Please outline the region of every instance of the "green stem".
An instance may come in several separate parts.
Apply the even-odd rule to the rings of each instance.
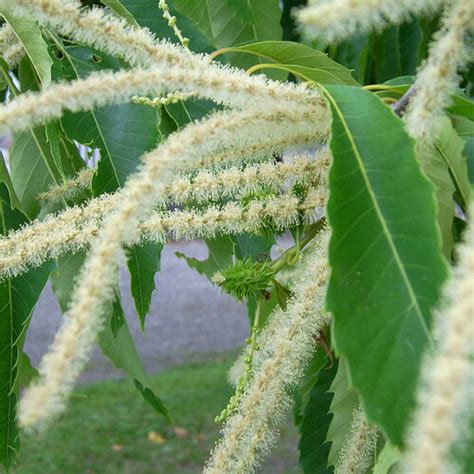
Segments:
[[[317,222],[307,227],[305,235],[300,242],[298,237],[296,245],[286,250],[279,258],[274,261],[270,267],[270,270],[276,274],[288,265],[294,265],[296,258],[300,252],[321,230],[325,223],[325,218],[323,217]]]
[[[394,89],[392,88],[394,87],[385,85],[379,84],[370,84],[372,85],[367,85],[363,86],[363,89],[370,91],[380,91],[389,90]]]
[[[251,370],[251,366],[253,358],[253,355],[256,349],[256,340],[258,332],[260,321],[262,298],[258,298],[255,313],[254,321],[252,327],[250,341],[249,346],[250,344],[250,351],[248,356],[250,362],[247,368]]]

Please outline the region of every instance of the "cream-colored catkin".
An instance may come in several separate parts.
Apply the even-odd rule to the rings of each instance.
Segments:
[[[157,95],[178,90],[183,94],[191,94],[199,98],[210,99],[222,104],[231,105],[237,97],[246,97],[246,101],[258,100],[261,90],[245,91],[232,88],[231,84],[221,80],[208,70],[186,70],[181,67],[169,66],[149,69],[124,70],[117,72],[103,72],[92,74],[87,78],[67,83],[53,84],[40,92],[22,94],[9,103],[0,106],[0,131],[18,131],[61,116],[66,109],[73,112],[126,102],[139,95]],[[309,111],[324,112],[326,107],[320,97],[318,105],[310,109],[306,104],[293,109],[295,113]],[[266,105],[267,109],[282,107],[279,99]],[[308,100],[317,93],[308,91],[307,96]]]
[[[51,204],[65,200],[72,199],[77,196],[83,191],[90,187],[92,178],[95,172],[95,170],[91,168],[84,168],[78,172],[74,178],[69,179],[62,183],[57,185],[53,185],[49,190],[38,195],[38,200]]]
[[[353,420],[348,438],[346,439],[340,452],[338,464],[335,469],[336,474],[362,474],[367,472],[375,455],[378,431],[376,427],[368,423],[361,406],[354,411]]]
[[[251,472],[256,468],[264,452],[268,449],[274,434],[273,427],[278,423],[291,403],[289,388],[299,382],[306,366],[314,350],[316,333],[328,322],[328,317],[324,310],[324,302],[326,283],[328,274],[327,251],[328,231],[324,230],[307,258],[303,277],[285,311],[277,310],[271,315],[271,319],[277,319],[279,330],[266,346],[260,348],[266,355],[259,366],[253,368],[253,374],[236,410],[227,420],[222,431],[222,437],[213,451],[204,472],[208,474],[241,474]]]
[[[17,38],[11,27],[6,22],[0,29],[0,57],[2,57],[9,67],[13,69],[20,63],[21,59],[25,56],[25,52],[23,47]]]
[[[326,174],[329,158],[327,152],[320,152],[316,159],[303,154],[289,163],[264,163],[248,166],[243,170],[233,167],[215,172],[201,171],[192,178],[185,175],[178,177],[165,187],[163,204],[183,204],[191,200],[201,203],[211,199],[240,197],[265,187],[277,191],[285,184],[297,182],[309,186],[308,198],[297,208],[306,213],[310,221],[313,209],[324,206],[326,194]],[[116,195],[103,195],[88,201],[85,205],[69,208],[55,215],[48,215],[43,221],[36,221],[10,233],[7,237],[0,238],[0,278],[19,275],[31,267],[38,266],[48,259],[56,259],[68,251],[78,251],[87,247],[97,234],[104,216],[110,213],[116,203]],[[192,211],[155,212],[142,227],[141,238],[157,240],[176,237],[188,239],[214,236],[227,230],[232,233],[258,230],[260,223],[251,221],[249,212],[230,212],[236,207],[233,202],[223,208],[212,207],[203,213]],[[296,209],[289,211],[282,197],[260,201],[257,214],[263,219],[270,218],[281,223],[282,228],[289,226],[296,217]],[[184,235],[178,231],[180,222],[186,222]],[[59,188],[53,188],[56,197],[62,196]],[[257,203],[252,203],[252,210],[256,209]],[[229,157],[229,151],[221,156]]]
[[[183,175],[177,178],[166,188],[165,193],[169,202],[176,204],[184,204],[189,201],[203,202],[220,198],[239,197],[265,187],[274,190],[280,189],[287,180],[293,184],[297,182],[304,184],[314,183],[326,179],[325,172],[329,159],[329,153],[322,152],[315,158],[306,153],[301,153],[291,162],[280,163],[267,162],[247,166],[243,169],[235,166],[220,170],[204,170],[199,172],[194,176]],[[62,199],[69,199],[75,196],[88,187],[95,171],[89,168],[79,171],[76,177],[53,187],[47,191],[38,195],[39,200],[52,203]],[[88,218],[85,214],[84,219]]]
[[[433,125],[451,101],[451,97],[459,83],[458,70],[465,66],[468,61],[472,60],[474,52],[472,43],[469,39],[469,33],[474,27],[474,2],[462,0],[448,2],[449,7],[444,18],[443,27],[437,34],[429,49],[429,55],[421,70],[417,75],[414,87],[416,91],[412,97],[405,118],[410,135],[422,142],[430,142],[436,137],[436,129]]]
[[[471,219],[463,237],[463,241],[457,249],[458,262],[453,271],[452,278],[447,282],[444,292],[444,301],[435,319],[435,342],[426,355],[421,371],[417,408],[412,426],[409,432],[407,452],[403,464],[403,472],[422,474],[442,474],[450,471],[449,451],[458,433],[466,429],[469,418],[459,416],[466,409],[466,404],[472,402],[474,373],[474,222],[472,218],[474,211],[474,205],[471,205]]]
[[[326,191],[322,189],[317,192],[311,192],[307,199],[301,203],[292,195],[284,195],[262,200],[250,200],[247,206],[243,207],[238,203],[232,201],[221,207],[212,206],[202,211],[184,211],[180,210],[152,213],[146,221],[140,224],[137,239],[133,243],[144,241],[164,242],[171,239],[179,239],[191,240],[199,238],[212,238],[224,234],[257,233],[261,230],[263,223],[271,220],[279,230],[283,230],[297,223],[301,212],[307,215],[309,220],[314,209],[324,207]],[[52,217],[40,222],[30,225],[10,234],[6,239],[0,241],[0,280],[6,277],[18,276],[32,267],[37,267],[49,259],[57,259],[67,252],[76,252],[88,248],[98,234],[104,217],[113,210],[114,199],[110,195],[96,200],[86,208],[74,208],[65,212],[58,218]]]
[[[310,222],[314,210],[325,206],[327,191],[325,172],[327,168],[327,153],[321,153],[316,160],[301,156],[290,163],[264,163],[248,167],[243,171],[233,167],[214,174],[204,171],[197,174],[192,181],[187,177],[176,178],[165,190],[165,202],[182,203],[191,200],[202,203],[209,199],[239,197],[259,190],[271,188],[276,191],[284,184],[291,182],[305,184],[309,189],[308,196],[300,205],[291,193],[265,199],[251,199],[245,208],[235,202],[231,202],[222,207],[212,206],[202,211],[159,211],[152,213],[148,219],[140,225],[140,240],[164,241],[171,238],[189,240],[202,237],[211,238],[224,233],[235,234],[246,232],[258,232],[263,222],[271,219],[281,229],[287,228],[298,220],[298,211],[304,212]],[[117,195],[103,195],[82,206],[71,207],[55,215],[48,215],[43,221],[36,221],[8,234],[8,236],[0,239],[0,279],[19,275],[31,267],[37,267],[49,259],[55,260],[66,253],[87,249],[99,231],[103,218],[113,210]]]
[[[185,93],[179,91],[167,93],[165,96],[151,98],[147,97],[133,96],[131,102],[142,105],[146,105],[159,108],[164,105],[176,104],[181,101],[185,101],[197,95],[193,92]]]
[[[208,155],[221,146],[243,145],[247,142],[256,143],[279,131],[275,124],[292,122],[296,119],[290,111],[274,111],[270,114],[251,112],[219,112],[201,122],[188,125],[184,130],[173,135],[155,150],[144,155],[142,165],[135,175],[130,177],[119,194],[115,209],[105,219],[82,270],[63,324],[59,330],[52,345],[39,366],[40,378],[28,388],[20,404],[19,420],[21,427],[31,428],[44,426],[64,409],[66,399],[87,359],[96,337],[104,322],[101,307],[113,299],[118,260],[121,253],[122,244],[128,245],[138,239],[140,222],[148,216],[155,203],[163,200],[164,189],[176,173],[192,169],[200,157]],[[317,117],[299,117],[300,124],[313,129],[316,138],[320,127]],[[299,123],[292,123],[293,128]]]
[[[321,37],[330,42],[344,39],[356,33],[374,29],[379,31],[389,24],[398,24],[410,19],[411,15],[431,14],[439,10],[446,0],[320,0],[311,2],[310,5],[296,11],[296,17],[302,28],[308,35]]]
[[[16,0],[14,7],[18,12],[32,14],[39,23],[47,26],[79,42],[93,46],[110,54],[121,57],[133,66],[146,67],[154,67],[163,71],[172,66],[176,69],[181,68],[184,75],[191,71],[213,79],[215,85],[226,84],[228,91],[225,97],[210,97],[217,102],[222,102],[235,107],[260,109],[262,101],[271,106],[276,102],[284,104],[288,107],[323,107],[320,95],[316,90],[309,91],[304,86],[278,82],[269,80],[260,75],[251,77],[243,71],[211,62],[211,58],[207,55],[191,54],[184,48],[165,41],[157,41],[147,29],[133,27],[120,18],[109,15],[103,8],[92,8],[84,9],[78,0]],[[10,6],[11,0],[0,0],[0,6]],[[174,90],[180,90],[179,86]]]

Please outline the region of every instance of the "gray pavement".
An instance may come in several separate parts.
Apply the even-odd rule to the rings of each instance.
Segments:
[[[185,261],[176,257],[175,252],[179,251],[191,256],[201,259],[207,258],[207,247],[202,241],[174,242],[166,245],[162,254],[161,271],[156,276],[156,289],[153,295],[150,313],[147,317],[145,335],[141,330],[130,293],[128,274],[125,270],[121,272],[121,287],[123,307],[133,336],[147,371],[155,372],[186,361],[202,359],[211,354],[234,350],[243,344],[248,334],[248,323],[245,305],[240,304],[211,285],[207,279],[188,267]],[[27,337],[25,349],[35,366],[48,348],[61,321],[61,314],[54,295],[48,283],[35,310]],[[108,360],[104,358],[99,350],[95,350],[89,363],[81,378],[80,382],[86,382],[124,376]]]

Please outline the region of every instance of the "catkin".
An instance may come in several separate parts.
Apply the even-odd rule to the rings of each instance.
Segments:
[[[278,328],[273,338],[266,338],[267,343],[259,348],[261,364],[253,367],[253,376],[240,400],[235,412],[225,423],[220,440],[214,450],[204,472],[208,474],[240,474],[252,472],[258,464],[261,456],[269,447],[273,436],[273,426],[280,421],[291,401],[288,389],[300,381],[305,367],[314,351],[314,337],[329,319],[324,311],[325,288],[328,271],[326,251],[329,232],[325,230],[320,234],[319,241],[307,257],[302,279],[296,287],[294,296],[289,302],[286,311],[276,310],[270,318],[269,327]]]
[[[15,68],[19,64],[21,60],[25,55],[25,52],[21,44],[18,40],[15,34],[9,24],[5,23],[0,29],[0,55],[11,69]]]
[[[280,230],[290,227],[298,222],[300,212],[306,213],[309,222],[313,210],[324,206],[326,191],[318,188],[313,190],[301,204],[294,196],[287,195],[261,200],[251,200],[244,209],[239,203],[231,202],[223,206],[211,206],[203,211],[190,211],[180,210],[152,213],[148,219],[139,225],[139,235],[134,243],[146,240],[162,242],[171,239],[180,239],[191,240],[199,238],[213,238],[221,234],[257,233],[269,219]],[[73,208],[63,213],[58,217],[48,217],[45,221],[32,224],[10,234],[7,238],[0,240],[0,278],[17,276],[32,267],[37,267],[49,259],[56,259],[68,252],[76,252],[88,248],[98,234],[104,217],[113,210],[114,196],[105,196],[95,200],[85,208]]]
[[[371,30],[381,30],[389,24],[398,24],[410,19],[411,15],[430,14],[436,12],[446,0],[325,0],[314,1],[308,6],[297,11],[296,16],[302,28],[308,35],[322,37],[329,42],[342,40],[357,32]]]
[[[271,107],[277,102],[289,108],[319,108],[325,106],[319,93],[315,90],[308,90],[305,86],[267,80],[263,75],[250,76],[243,71],[213,63],[208,55],[191,54],[184,48],[165,41],[157,41],[147,29],[133,27],[120,18],[110,15],[102,8],[94,8],[82,9],[79,0],[16,0],[13,8],[19,12],[32,14],[40,24],[45,25],[81,43],[87,44],[112,55],[121,57],[134,66],[160,69],[164,71],[169,68],[181,69],[184,76],[191,71],[199,76],[205,77],[217,87],[225,84],[227,88],[226,97],[211,97],[214,101],[240,108],[253,108],[257,110],[261,108],[261,101]],[[11,7],[11,0],[0,0],[0,7],[5,6]]]
[[[361,407],[354,411],[353,420],[348,438],[345,440],[339,456],[339,461],[336,470],[336,474],[361,474],[366,473],[375,454],[377,438],[377,428],[369,424]]]
[[[82,270],[63,324],[59,330],[52,345],[39,366],[40,378],[27,389],[20,405],[19,420],[24,428],[43,427],[64,409],[67,396],[87,360],[98,332],[102,329],[104,322],[102,311],[103,305],[113,299],[114,295],[118,261],[123,244],[127,245],[136,241],[140,234],[139,226],[141,221],[147,217],[155,203],[163,201],[166,186],[178,172],[190,170],[199,158],[210,154],[220,146],[230,147],[234,144],[256,143],[264,141],[279,130],[274,123],[284,123],[295,119],[291,112],[274,110],[269,116],[262,112],[259,116],[254,112],[220,112],[201,122],[188,125],[184,130],[173,135],[157,149],[143,156],[143,164],[137,173],[129,178],[120,193],[114,210],[105,219]],[[298,119],[300,124],[313,130],[316,138],[318,135],[318,116],[304,117],[300,115]]]
[[[418,74],[414,86],[416,91],[411,100],[405,119],[410,135],[422,142],[430,142],[436,137],[436,120],[450,103],[451,97],[459,83],[458,70],[464,66],[473,56],[472,41],[468,43],[468,34],[474,27],[474,1],[458,0],[452,3],[445,16],[442,29],[437,32],[435,41],[430,45],[429,55],[424,65]]]
[[[19,96],[14,100],[0,107],[0,131],[18,131],[38,124],[45,120],[61,117],[65,110],[76,112],[112,104],[118,104],[131,100],[136,94],[143,95],[157,95],[168,92],[173,92],[179,89],[182,93],[191,94],[201,98],[211,99],[219,103],[231,105],[234,98],[240,95],[238,90],[232,90],[231,85],[219,80],[207,71],[195,70],[186,70],[181,67],[169,66],[165,69],[155,68],[114,72],[104,72],[92,74],[86,79],[77,80],[70,83],[54,84],[37,93],[26,93]],[[267,106],[268,112],[274,107],[279,108],[279,100]],[[321,103],[316,110],[324,113],[325,108]],[[308,107],[299,108],[300,112],[308,111]],[[259,96],[257,91],[252,101]],[[246,101],[250,99],[245,92]]]
[[[47,202],[51,204],[62,201],[60,200],[72,199],[89,187],[90,187],[92,178],[94,174],[95,170],[91,168],[84,168],[77,173],[75,177],[67,180],[63,183],[54,185],[47,191],[39,194],[37,197],[40,201]]]
[[[464,240],[458,248],[458,263],[454,270],[452,277],[445,286],[443,306],[435,318],[435,329],[436,343],[429,351],[422,366],[417,407],[412,428],[409,433],[407,455],[404,462],[404,472],[422,474],[441,474],[449,471],[449,452],[457,433],[463,430],[462,426],[469,418],[459,416],[472,400],[472,384],[474,376],[474,221],[472,218],[464,235]],[[474,205],[471,205],[471,218],[474,211]]]

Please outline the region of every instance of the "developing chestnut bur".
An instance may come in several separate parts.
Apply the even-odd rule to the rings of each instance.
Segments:
[[[68,401],[95,345],[103,346],[102,334],[110,334],[106,354],[133,380],[138,393],[163,423],[173,417],[146,376],[116,357],[136,351],[132,340],[124,350],[117,321],[120,304],[118,269],[126,261],[138,316],[144,329],[162,246],[172,239],[205,239],[211,257],[198,268],[209,282],[248,306],[249,336],[228,377],[236,392],[215,414],[222,433],[202,468],[209,474],[257,472],[278,440],[278,429],[292,410],[299,434],[299,468],[305,473],[472,473],[474,324],[474,234],[472,193],[474,158],[473,54],[474,2],[462,0],[275,1],[144,0],[149,16],[144,17],[137,2],[58,0],[0,0],[0,90],[0,133],[12,139],[0,170],[1,216],[0,259],[0,461],[8,471],[17,463],[20,433],[53,430],[59,416],[68,416]],[[24,336],[38,297],[50,276],[65,318],[36,371],[24,364]],[[275,253],[276,238],[285,233],[294,240],[288,248]]]

